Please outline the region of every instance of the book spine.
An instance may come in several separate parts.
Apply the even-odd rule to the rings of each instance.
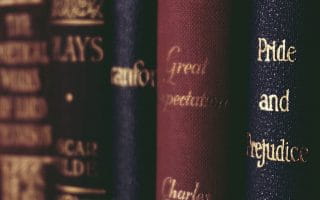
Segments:
[[[307,109],[308,99],[307,88],[305,83],[307,70],[306,59],[309,48],[306,42],[305,16],[306,8],[304,3],[298,0],[288,1],[281,1],[255,0],[253,4],[253,11],[252,22],[253,32],[251,40],[250,94],[249,101],[249,126],[246,134],[247,140],[247,199],[257,200],[262,199],[302,199],[307,198],[308,192],[308,172],[310,168],[309,156],[311,152],[309,139],[312,133],[309,129]]]
[[[19,200],[23,199],[28,200],[41,200],[50,199],[50,182],[48,174],[53,162],[50,152],[52,147],[52,137],[51,126],[48,121],[47,90],[47,72],[48,62],[46,36],[47,9],[46,2],[42,0],[32,1],[23,0],[19,1],[7,0],[9,1],[0,1],[0,115],[0,199],[5,200]]]
[[[104,143],[108,138],[108,123],[105,119],[106,105],[106,74],[104,42],[104,4],[105,0],[87,0],[81,1],[59,0],[52,0],[50,7],[50,51],[51,63],[50,68],[51,78],[51,95],[50,102],[53,118],[53,128],[55,139],[56,151],[58,159],[58,174],[56,182],[56,186],[57,194],[56,199],[61,200],[69,199],[73,200],[104,199],[108,191],[105,187],[105,181],[109,181],[110,177],[104,176],[104,170],[107,170],[102,159],[105,155],[105,148]]]
[[[228,65],[229,47],[229,24],[230,2],[222,0],[203,0],[199,1],[185,0],[163,0],[158,3],[158,49],[157,88],[158,92],[157,125],[157,200],[196,199],[205,199],[209,200],[226,198],[227,170],[227,151],[226,146],[229,115]]]
[[[113,153],[112,166],[113,164],[113,198],[116,200],[132,200],[155,199],[155,147],[156,99],[155,82],[156,50],[156,0],[118,0],[113,2],[112,7],[112,18],[113,22],[112,31],[112,40],[111,51],[112,59],[110,65],[111,108],[112,106],[111,114]]]

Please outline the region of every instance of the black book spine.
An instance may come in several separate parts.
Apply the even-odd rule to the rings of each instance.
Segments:
[[[113,198],[119,200],[132,200],[155,199],[155,121],[156,99],[155,86],[156,28],[156,1],[152,0],[117,0],[112,2],[112,18],[113,22],[112,29],[112,58],[110,66],[110,81],[112,101],[112,112],[111,116],[112,128],[113,157],[112,161],[113,167]]]
[[[253,8],[252,24],[253,32],[251,40],[251,52],[249,114],[249,128],[247,134],[247,199],[256,200],[275,199],[279,200],[298,199],[308,199],[309,171],[312,164],[310,157],[312,151],[310,140],[312,132],[309,125],[307,108],[308,98],[306,80],[309,47],[306,41],[306,5],[303,1],[297,0],[272,1],[267,0],[253,0]]]
[[[48,62],[46,36],[47,8],[46,1],[42,0],[32,1],[23,0],[19,1],[8,0],[10,1],[0,1],[0,200],[19,200],[23,199],[28,200],[41,200],[50,199],[49,173],[48,171],[52,165],[53,161],[50,151],[52,147],[52,133],[48,118],[47,93],[46,93],[48,73],[47,74]]]
[[[58,176],[56,182],[57,195],[56,199],[62,200],[69,199],[73,200],[104,199],[109,190],[105,187],[105,183],[111,178],[104,175],[104,171],[106,166],[102,159],[106,151],[104,151],[107,138],[109,125],[105,119],[106,109],[106,73],[104,43],[105,31],[104,10],[105,0],[87,0],[81,1],[59,0],[52,0],[50,7],[50,48],[51,64],[50,66],[52,91],[50,101],[53,118],[53,126],[58,163]]]

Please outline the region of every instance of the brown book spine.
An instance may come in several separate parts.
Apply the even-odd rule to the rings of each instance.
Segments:
[[[227,172],[227,152],[226,148],[229,100],[228,87],[228,57],[229,25],[229,2],[222,0],[203,0],[199,1],[187,0],[161,0],[158,5],[158,64],[157,73],[158,77],[157,138],[157,200],[169,200],[182,199],[186,200],[215,199],[225,199],[226,192]]]
[[[52,146],[52,133],[48,118],[47,93],[47,74],[48,63],[46,35],[46,28],[47,10],[46,1],[42,0],[21,0],[17,1],[13,0],[0,1],[0,115],[0,200],[50,200],[49,178],[51,173],[46,170],[52,167],[53,160],[50,154]]]

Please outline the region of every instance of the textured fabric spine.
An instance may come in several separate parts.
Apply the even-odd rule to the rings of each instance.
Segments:
[[[226,153],[229,99],[228,81],[229,31],[229,21],[230,6],[229,1],[219,0],[203,0],[199,1],[185,0],[160,0],[158,4],[158,14],[157,89],[158,93],[157,122],[157,200],[194,199],[226,199],[227,171],[227,158]]]
[[[306,15],[306,4],[301,0],[287,1],[279,1],[264,0],[260,1],[252,1],[252,34],[251,38],[250,71],[249,122],[248,130],[246,134],[247,140],[247,199],[257,200],[274,199],[299,199],[308,198],[308,179],[311,165],[308,157],[311,153],[310,140],[311,135],[309,119],[308,98],[308,88],[306,84],[306,75],[310,67],[307,63],[309,48],[307,40]]]
[[[111,109],[112,154],[113,178],[113,187],[112,191],[113,199],[118,200],[133,200],[154,199],[155,194],[155,131],[156,103],[155,84],[156,30],[156,1],[152,0],[117,0],[112,2],[112,17],[111,52],[112,58],[110,64]]]

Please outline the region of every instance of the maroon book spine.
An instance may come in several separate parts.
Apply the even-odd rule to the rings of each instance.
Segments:
[[[157,73],[158,77],[157,138],[157,200],[202,200],[225,199],[227,179],[227,151],[226,147],[229,117],[228,110],[229,105],[228,62],[229,23],[230,3],[225,0],[201,0],[197,1],[189,0],[161,0],[158,4],[158,66]]]

